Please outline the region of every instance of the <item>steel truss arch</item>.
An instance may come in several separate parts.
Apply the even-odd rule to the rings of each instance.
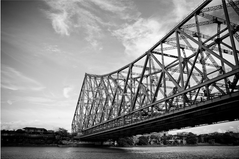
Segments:
[[[239,65],[238,52],[239,46],[238,35],[239,31],[238,20],[239,19],[238,10],[239,1],[228,0],[228,4],[223,0],[216,6],[210,6],[211,0],[206,0],[200,5],[183,20],[178,24],[167,34],[146,52],[134,61],[127,65],[113,72],[103,75],[89,74],[85,74],[83,82],[73,118],[72,127],[73,132],[81,132],[85,136],[117,128],[124,125],[132,124],[167,114],[176,110],[181,110],[199,103],[216,99],[239,91]],[[223,17],[218,17],[218,15],[223,15]]]

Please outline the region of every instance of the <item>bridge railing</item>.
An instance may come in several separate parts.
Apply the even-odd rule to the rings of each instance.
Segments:
[[[211,94],[209,98],[208,99],[205,95],[201,97],[200,96],[200,100],[193,101],[189,101],[187,106],[184,106],[175,102],[168,110],[166,105],[167,101],[172,100],[175,98],[182,98],[182,94],[185,92],[181,92],[183,93],[176,94],[172,96],[156,102],[143,107],[139,109],[111,120],[101,123],[90,128],[84,130],[83,132],[83,136],[85,135],[106,131],[110,131],[113,129],[124,127],[134,124],[141,123],[148,120],[153,120],[151,119],[157,118],[170,114],[177,113],[178,111],[182,111],[186,108],[201,106],[201,105],[211,101],[211,102],[219,100],[225,96],[229,95],[227,94],[222,95],[224,94],[217,93]],[[223,79],[224,78],[230,77],[230,75],[239,73],[239,69],[235,69],[235,70],[223,76],[217,78],[212,81],[211,81],[206,84],[211,84],[215,82],[217,82]],[[192,92],[196,92],[203,87],[203,85],[199,85],[192,88],[191,89]],[[238,92],[239,90],[237,89],[233,92]]]

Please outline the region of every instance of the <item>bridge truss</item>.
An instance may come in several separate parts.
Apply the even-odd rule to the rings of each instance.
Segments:
[[[239,84],[239,62],[238,58],[239,38],[239,1],[226,0],[216,1],[221,4],[213,5],[215,1],[206,0],[200,5],[182,21],[177,25],[151,48],[141,56],[131,63],[113,72],[103,75],[85,74],[84,79],[75,111],[72,123],[72,132],[81,132],[84,136],[129,125],[159,117],[179,110],[184,110],[202,103],[224,98],[222,97],[230,98],[230,95],[238,96]]]

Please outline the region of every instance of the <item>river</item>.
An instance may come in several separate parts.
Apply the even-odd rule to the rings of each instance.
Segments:
[[[157,159],[161,158],[170,159],[202,159],[206,158],[209,159],[227,159],[225,158],[232,159],[239,159],[239,146],[185,146],[181,147],[175,146],[177,147],[126,147],[122,148],[110,147],[1,147],[1,158],[4,159]]]

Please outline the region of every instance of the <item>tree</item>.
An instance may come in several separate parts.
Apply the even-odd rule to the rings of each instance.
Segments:
[[[234,133],[230,132],[227,132],[223,134],[223,138],[225,142],[225,144],[232,144],[234,139],[232,135]]]
[[[138,145],[148,145],[148,138],[145,136],[140,136],[139,139]]]
[[[63,128],[59,128],[57,132],[56,130],[56,134],[60,135],[62,137],[67,137],[69,133],[68,132],[67,130]]]
[[[20,134],[24,134],[25,132],[25,131],[21,129],[17,129],[16,132],[16,133]]]
[[[118,145],[121,146],[132,146],[134,143],[133,137],[127,137],[123,138],[119,138],[117,141]]]
[[[190,132],[190,133],[187,134],[186,139],[187,144],[196,144],[197,142],[197,136],[194,134]]]
[[[158,140],[159,138],[159,137],[153,134],[150,136],[150,139],[154,139]]]
[[[150,140],[151,144],[153,144],[157,143],[158,145],[159,141],[159,137],[153,134],[150,136],[151,142]]]
[[[161,138],[163,145],[167,145],[167,136],[164,134]]]

